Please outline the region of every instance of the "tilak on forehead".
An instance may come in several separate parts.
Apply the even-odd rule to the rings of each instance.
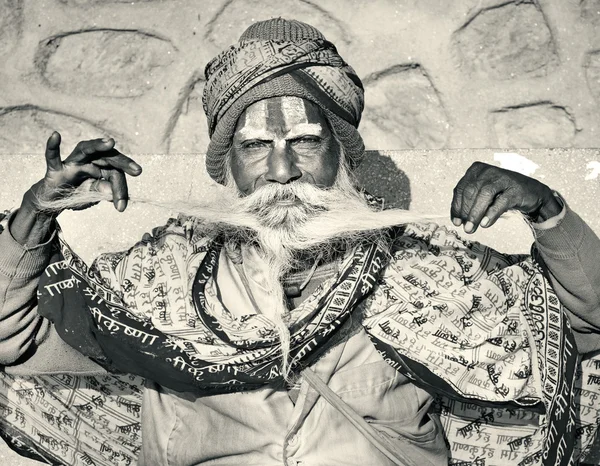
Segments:
[[[239,118],[250,105],[274,97],[295,97],[299,99],[281,99],[280,104],[275,106],[267,105],[257,115],[251,125],[270,118],[294,119],[301,114],[310,122],[313,109],[303,101],[313,102],[322,113],[343,148],[349,167],[354,168],[359,164],[364,154],[364,144],[357,130],[364,105],[364,94],[362,84],[355,72],[339,55],[334,45],[327,41],[321,32],[309,25],[298,21],[276,18],[252,24],[242,35],[239,42],[221,53],[207,64],[205,71],[206,81],[203,98],[204,109],[207,116],[211,139],[207,150],[206,163],[208,174],[220,184],[225,182],[227,156]]]
[[[317,108],[301,98],[293,97],[283,97],[259,101],[249,106],[239,119],[237,126],[237,132],[243,139],[257,139],[272,138],[292,139],[302,134],[321,135],[323,131],[322,118]]]

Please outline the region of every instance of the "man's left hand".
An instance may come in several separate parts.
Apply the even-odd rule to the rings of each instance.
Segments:
[[[454,189],[451,210],[451,217],[455,226],[463,225],[465,233],[474,233],[480,225],[484,228],[492,226],[501,215],[509,210],[518,210],[535,221],[542,221],[559,214],[562,208],[549,187],[538,181],[522,174],[480,162],[475,162],[466,172]]]

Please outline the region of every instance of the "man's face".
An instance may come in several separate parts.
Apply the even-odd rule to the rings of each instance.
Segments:
[[[231,173],[238,188],[245,196],[253,193],[257,188],[274,183],[283,185],[296,181],[308,183],[322,188],[331,187],[335,182],[338,166],[339,148],[324,117],[318,107],[311,102],[297,97],[275,97],[257,102],[247,108],[239,118],[234,134],[231,152]]]

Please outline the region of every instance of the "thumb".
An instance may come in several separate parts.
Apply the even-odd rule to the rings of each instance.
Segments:
[[[59,171],[62,167],[62,163],[60,155],[60,151],[61,137],[58,132],[54,131],[47,141],[46,145],[45,156],[47,168],[50,170]]]

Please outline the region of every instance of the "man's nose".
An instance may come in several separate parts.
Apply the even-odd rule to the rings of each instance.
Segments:
[[[272,149],[267,162],[268,163],[267,172],[264,178],[269,182],[276,182],[282,184],[286,184],[296,180],[302,177],[302,171],[297,167],[294,154],[287,142],[284,144],[276,144]]]

